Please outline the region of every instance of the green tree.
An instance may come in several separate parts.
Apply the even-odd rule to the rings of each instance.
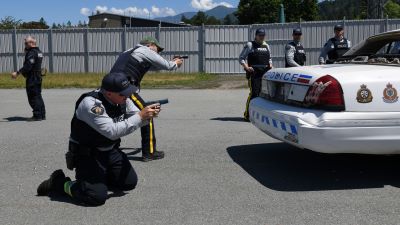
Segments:
[[[189,24],[191,23],[191,20],[189,19],[184,15],[183,14],[180,21],[184,23]]]
[[[234,25],[238,24],[238,21],[234,13],[230,14],[229,14],[224,17],[222,21],[223,24],[226,25]]]
[[[66,26],[69,28],[73,26],[72,25],[71,21],[68,21]]]
[[[208,16],[205,23],[207,25],[220,25],[221,23],[221,21],[215,17],[213,16]]]
[[[392,0],[390,0],[385,4],[384,9],[385,13],[387,14],[389,18],[400,18],[400,5],[396,2]]]
[[[29,22],[24,22],[17,28],[24,29],[48,29],[49,27],[49,26],[40,22],[35,21],[31,21]]]
[[[191,21],[190,25],[191,24],[197,26],[199,26],[203,24],[206,24],[207,22],[208,17],[204,12],[200,11],[197,14],[190,19]]]
[[[346,17],[346,19],[367,19],[368,2],[370,5],[372,1],[364,0],[335,0],[333,1],[327,0],[319,3],[319,18],[322,20],[339,20],[344,18],[342,17]]]
[[[279,22],[279,11],[281,0],[240,0],[236,14],[240,24],[270,23]]]
[[[0,20],[0,29],[13,29],[15,27],[19,27],[20,23],[21,25],[22,20],[18,20],[11,16],[7,16],[1,19]]]

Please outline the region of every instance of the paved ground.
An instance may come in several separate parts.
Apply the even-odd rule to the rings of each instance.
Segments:
[[[0,224],[211,224],[399,224],[400,198],[400,158],[384,156],[326,155],[296,149],[268,137],[249,124],[240,121],[246,94],[246,90],[145,90],[142,95],[150,99],[169,97],[170,101],[156,122],[156,130],[160,150],[164,150],[168,156],[163,160],[145,163],[134,160],[141,154],[131,155],[133,165],[139,176],[139,184],[136,190],[130,191],[126,195],[110,193],[110,197],[104,206],[96,208],[77,206],[63,198],[35,197],[37,185],[57,168],[65,168],[64,158],[74,102],[83,90],[44,90],[44,96],[48,112],[48,121],[31,123],[20,120],[30,115],[24,90],[0,90]],[[124,139],[123,146],[138,147],[140,136],[139,132]]]

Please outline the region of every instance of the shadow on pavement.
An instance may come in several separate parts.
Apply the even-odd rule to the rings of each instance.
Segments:
[[[224,121],[239,122],[247,122],[241,117],[217,117],[215,118],[211,118],[210,120],[220,121]]]
[[[266,144],[245,145],[229,147],[227,151],[231,158],[239,165],[250,175],[260,183],[268,188],[279,191],[307,191],[330,190],[357,189],[372,188],[381,188],[385,185],[400,187],[400,156],[365,155],[349,154],[325,154],[299,149],[284,143],[270,143]]]
[[[87,205],[79,202],[66,195],[55,194],[51,194],[49,197],[51,201],[55,201],[60,202],[72,204],[79,206],[86,207],[92,207],[94,206]],[[116,189],[114,189],[111,187],[108,194],[107,199],[125,196],[127,193],[123,191]]]
[[[11,122],[22,121],[26,121],[31,117],[24,117],[16,116],[12,116],[14,117],[11,117],[3,118],[3,120],[6,120],[1,122]]]

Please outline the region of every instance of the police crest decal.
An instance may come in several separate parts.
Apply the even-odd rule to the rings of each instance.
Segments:
[[[357,98],[356,98],[359,103],[369,103],[371,102],[373,98],[372,93],[367,87],[365,84],[362,84],[360,87],[360,88],[357,93]]]
[[[392,84],[388,83],[386,86],[386,87],[383,92],[383,101],[386,103],[394,103],[398,101],[398,96],[397,91],[393,86]]]

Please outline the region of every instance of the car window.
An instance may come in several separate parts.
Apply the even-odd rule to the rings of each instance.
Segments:
[[[397,42],[393,42],[391,45],[391,47],[388,52],[390,53],[388,54],[400,54],[400,41],[395,41]]]

